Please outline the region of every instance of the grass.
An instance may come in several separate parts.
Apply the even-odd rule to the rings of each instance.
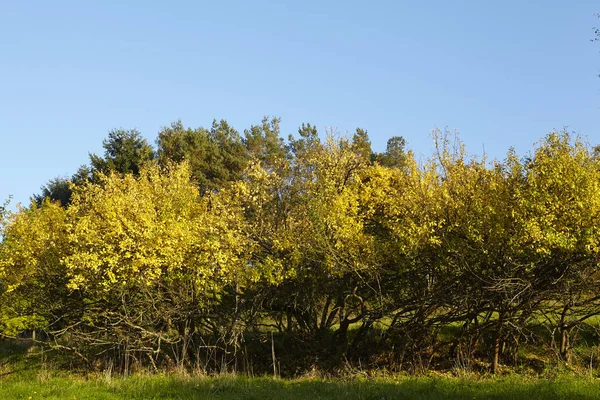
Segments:
[[[3,399],[266,399],[311,399],[374,399],[421,399],[425,400],[448,399],[600,399],[600,383],[593,379],[569,378],[554,380],[530,379],[510,377],[493,379],[451,378],[438,377],[361,379],[327,381],[315,379],[278,380],[270,378],[251,378],[227,376],[215,377],[191,377],[172,375],[138,375],[126,378],[109,378],[97,377],[85,380],[81,377],[57,376],[30,379],[12,378],[0,380],[0,393]]]
[[[218,376],[197,376],[185,374],[137,374],[124,378],[101,373],[88,374],[72,372],[56,353],[47,360],[37,347],[25,342],[5,342],[0,344],[0,399],[217,399],[311,399],[360,399],[371,400],[416,399],[428,400],[445,399],[524,399],[528,400],[545,399],[600,399],[600,379],[592,376],[599,371],[578,372],[554,369],[543,376],[512,374],[496,376],[461,373],[457,376],[434,374],[419,377],[398,375],[382,377],[366,378],[362,375],[345,379],[325,379],[310,377],[294,379],[275,379],[271,377],[250,378],[243,376],[226,375]]]
[[[25,343],[4,344],[0,349],[0,399],[213,399],[288,399],[292,400],[347,399],[381,400],[402,399],[420,399],[424,400],[447,399],[524,399],[528,400],[545,399],[600,399],[600,379],[566,374],[553,379],[512,375],[495,377],[471,375],[456,377],[437,375],[417,377],[402,376],[366,378],[360,375],[350,379],[319,379],[315,378],[275,379],[268,377],[251,378],[230,375],[214,376],[194,376],[182,374],[138,374],[123,378],[100,373],[86,375],[67,371],[64,367],[54,366]]]

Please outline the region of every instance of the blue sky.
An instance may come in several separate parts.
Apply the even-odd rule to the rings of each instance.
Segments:
[[[565,128],[587,136],[592,143],[600,143],[599,121],[600,106],[600,43],[590,43],[600,7],[598,1],[369,1],[111,1],[32,1],[2,0],[0,8],[0,202],[12,193],[15,202],[28,202],[28,198],[52,177],[70,175],[88,160],[88,152],[102,153],[101,143],[111,128],[138,128],[152,143],[160,128],[180,118],[186,127],[210,126],[212,119],[226,119],[239,131],[261,121],[264,115],[281,116],[284,135],[295,132],[303,121],[346,133],[360,127],[368,130],[375,150],[382,151],[389,136],[403,135],[416,153],[428,155],[432,148],[429,133],[436,126],[458,130],[469,151],[501,158],[511,145],[524,154],[549,131]]]

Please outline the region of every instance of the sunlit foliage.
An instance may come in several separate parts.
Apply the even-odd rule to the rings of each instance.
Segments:
[[[222,370],[241,368],[307,370],[317,364],[329,369],[358,362],[368,367],[417,368],[484,362],[495,373],[502,364],[516,363],[523,342],[540,342],[568,361],[579,326],[600,313],[598,262],[600,247],[600,160],[592,146],[564,131],[548,134],[526,158],[510,150],[503,161],[468,155],[455,133],[433,131],[434,155],[419,162],[401,137],[390,138],[385,153],[373,153],[367,131],[358,128],[352,137],[319,136],[315,126],[305,125],[285,143],[280,137],[279,119],[265,119],[240,135],[223,120],[209,128],[190,129],[177,122],[159,132],[157,157],[137,132],[114,131],[105,143],[105,158],[92,157],[92,169],[82,169],[77,179],[58,182],[66,202],[50,187],[30,207],[2,213],[2,242],[0,246],[0,327],[6,336],[33,329],[42,330],[57,348],[70,350],[87,362],[115,362],[125,371],[136,365],[194,367]],[[549,339],[538,336],[540,320],[551,334]],[[444,334],[449,328],[455,331],[449,340]]]

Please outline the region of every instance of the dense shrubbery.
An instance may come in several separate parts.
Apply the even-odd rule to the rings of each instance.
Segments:
[[[70,351],[89,366],[108,365],[126,371],[134,367],[176,367],[292,374],[315,368],[332,369],[355,365],[364,368],[416,369],[482,365],[496,371],[499,364],[517,363],[523,343],[555,350],[557,357],[568,360],[581,325],[600,312],[598,261],[600,241],[600,159],[589,146],[565,133],[551,133],[524,159],[511,152],[502,162],[469,157],[459,142],[440,131],[433,134],[437,152],[428,162],[418,163],[401,138],[391,138],[386,153],[373,154],[366,132],[358,129],[352,138],[320,140],[314,127],[303,124],[296,138],[280,139],[278,120],[266,120],[240,135],[223,120],[209,129],[186,129],[178,122],[159,133],[156,152],[134,131],[111,131],[104,157],[92,156],[92,166],[81,169],[70,182],[54,179],[30,205],[4,217],[0,255],[1,290],[0,327],[7,337],[28,330],[41,331],[48,346]]]

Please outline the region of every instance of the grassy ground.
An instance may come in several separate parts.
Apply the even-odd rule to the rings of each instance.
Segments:
[[[388,399],[525,399],[600,399],[600,383],[592,379],[528,380],[521,378],[489,379],[485,380],[429,377],[417,378],[334,381],[326,381],[310,379],[288,380],[275,380],[270,378],[214,377],[187,377],[168,375],[143,376],[139,375],[123,379],[108,379],[100,377],[87,380],[80,377],[40,377],[32,379],[12,378],[0,380],[0,394],[3,399],[277,399],[371,399],[375,400]]]
[[[59,368],[60,359],[47,360],[36,348],[24,343],[4,343],[0,348],[0,400],[9,399],[263,399],[292,399],[366,399],[379,400],[402,399],[524,399],[528,400],[545,399],[600,399],[600,379],[566,372],[552,379],[514,375],[501,376],[495,378],[472,375],[459,378],[435,375],[424,377],[385,377],[367,379],[360,376],[355,378],[327,380],[312,378],[285,380],[268,377],[256,378],[229,376],[208,377],[177,374],[135,375],[125,378],[116,377],[100,373],[96,374],[70,373],[63,363]]]

